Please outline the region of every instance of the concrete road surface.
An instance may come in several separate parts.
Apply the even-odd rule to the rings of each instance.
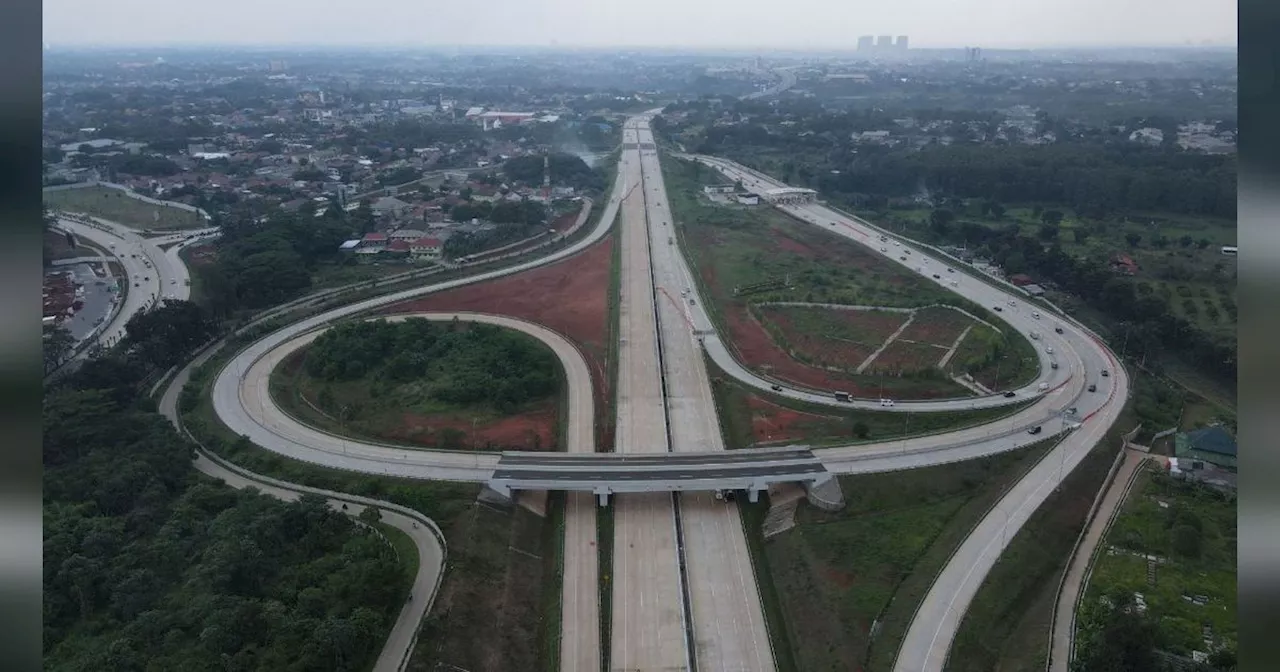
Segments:
[[[773,671],[774,659],[738,506],[718,500],[710,493],[682,493],[679,498],[696,667],[704,670]],[[642,151],[641,156],[654,280],[657,284],[657,299],[672,447],[674,452],[722,452],[725,448],[707,370],[688,315],[689,300],[696,300],[680,258],[657,151]],[[654,142],[647,124],[640,125],[640,142]]]
[[[998,560],[1004,548],[1035,511],[1096,444],[1101,441],[1120,414],[1129,392],[1129,380],[1123,369],[1112,363],[1114,386],[1101,409],[1086,416],[1079,428],[1069,434],[1035,467],[1009,491],[964,541],[940,573],[923,601],[904,638],[894,669],[900,672],[931,672],[943,670],[951,644],[965,612],[989,572]]]
[[[621,494],[614,497],[614,525],[610,670],[681,670],[689,668],[673,497],[670,493]],[[623,453],[667,453],[669,448],[658,346],[658,337],[639,149],[625,149],[639,141],[634,118],[624,126],[620,171],[627,185],[620,213],[621,257],[619,311],[618,383],[616,390],[616,451]]]

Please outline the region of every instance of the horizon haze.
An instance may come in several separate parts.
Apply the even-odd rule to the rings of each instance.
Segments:
[[[859,35],[907,35],[913,48],[1076,48],[1204,46],[1235,47],[1237,32],[1237,5],[1233,1],[1165,0],[902,0],[891,4],[858,0],[833,5],[823,0],[796,0],[783,5],[747,0],[651,0],[635,9],[584,0],[546,0],[536,3],[495,0],[478,11],[476,5],[423,3],[409,0],[374,0],[361,4],[359,13],[320,11],[315,3],[298,0],[230,0],[206,4],[175,3],[158,0],[120,0],[107,4],[89,0],[47,0],[43,6],[43,43],[60,47],[307,46],[639,48],[853,50]]]

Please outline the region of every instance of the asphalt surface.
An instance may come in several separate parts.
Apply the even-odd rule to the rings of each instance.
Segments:
[[[682,581],[673,495],[667,493],[635,493],[614,497],[614,524],[610,668],[614,670],[683,670],[691,667],[686,644]],[[624,124],[620,172],[625,190],[619,226],[621,247],[615,449],[619,453],[668,453],[670,448],[660,363],[658,328],[646,217],[646,197],[638,147],[640,141],[637,121],[633,118]]]
[[[412,538],[417,553],[418,567],[408,598],[399,613],[373,667],[374,672],[400,672],[415,643],[420,624],[434,602],[443,576],[446,554],[442,535],[434,522],[418,513],[390,503],[294,484],[253,473],[210,456],[201,449],[193,461],[196,470],[238,489],[251,488],[285,501],[294,501],[306,493],[324,496],[330,508],[357,518],[368,505],[378,507],[382,521]],[[159,411],[182,432],[177,406],[179,396],[192,371],[216,351],[211,349],[180,370],[166,388],[159,404]]]
[[[125,272],[125,277],[121,279],[125,292],[124,302],[112,318],[105,323],[96,340],[106,347],[124,337],[126,323],[135,313],[145,310],[166,298],[187,299],[190,291],[186,281],[188,277],[186,267],[176,256],[170,257],[156,245],[158,240],[163,244],[164,239],[147,239],[128,227],[97,219],[95,226],[68,219],[58,219],[59,227],[86,239],[113,254]]]

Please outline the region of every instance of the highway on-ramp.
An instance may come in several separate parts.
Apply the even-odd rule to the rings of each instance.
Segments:
[[[1052,489],[1044,477],[1067,473],[1113,422],[1127,394],[1128,380],[1112,355],[1092,334],[1070,319],[1046,313],[1038,319],[1031,313],[1040,309],[1023,297],[965,276],[951,289],[985,305],[1003,305],[1001,316],[1009,328],[1027,329],[1043,324],[1037,347],[1045,362],[1045,347],[1054,347],[1059,369],[1040,382],[1053,383],[1045,393],[1020,391],[1017,398],[1038,397],[1037,403],[1013,416],[983,426],[898,441],[814,450],[828,470],[845,473],[888,471],[969,459],[1007,450],[1076,428],[1019,486],[1011,491],[998,509],[1006,522],[995,525],[989,516],[955,555],[959,560],[948,565],[929,594],[908,635],[915,644],[922,640],[918,632],[930,632],[919,654],[926,656],[917,667],[910,657],[916,650],[905,647],[900,669],[936,669],[930,661],[941,660],[970,598],[998,554],[992,551],[992,530],[1011,536]],[[435,291],[514,273],[568,256],[601,238],[613,220],[622,197],[639,182],[640,158],[629,163],[629,155],[639,153],[638,132],[627,136],[635,146],[628,152],[624,138],[624,160],[604,218],[585,240],[545,258],[479,276],[402,291],[339,308],[283,328],[243,350],[223,369],[215,383],[215,408],[226,425],[271,450],[326,466],[420,478],[483,481],[493,474],[500,456],[407,449],[347,440],[304,427],[272,409],[264,382],[272,362],[280,359],[277,347],[306,337],[334,321]],[[649,308],[661,324],[663,344],[671,343],[673,357],[689,358],[689,352],[679,350],[680,337],[693,344],[696,331],[711,329],[710,320],[691,302],[680,300],[669,284],[689,277],[687,266],[675,250],[678,245],[658,237],[645,241],[651,249],[669,244],[672,253],[654,252],[652,285],[646,289],[643,279],[624,281],[624,303],[628,292],[634,292],[637,305],[646,291],[672,306]],[[666,196],[656,191],[652,210],[632,202],[634,193],[627,197],[629,213],[624,213],[623,237],[624,263],[643,269],[644,258],[626,261],[628,222],[637,223],[643,239],[646,217],[650,227],[662,227]],[[661,419],[643,427],[633,415],[633,428],[618,433],[619,450],[665,450],[666,440]],[[619,428],[623,430],[624,399],[652,399],[651,385],[622,379],[635,366],[620,366],[619,395]],[[628,302],[622,316],[623,347],[644,337],[648,317],[633,312],[644,309]],[[912,403],[911,409],[920,412],[966,408],[985,399],[999,399],[994,405],[1008,403],[1003,396]],[[833,215],[825,226],[861,241],[855,227],[865,227],[864,233],[880,235],[871,225],[828,211],[814,217]],[[614,663],[622,664],[617,652],[629,650],[617,642],[620,632],[632,632],[616,597],[627,593],[614,593]],[[649,558],[668,555],[665,537],[637,539]],[[697,389],[678,389],[668,410],[687,404],[697,408]],[[711,434],[710,428],[681,437],[701,452],[715,447],[704,438]],[[770,384],[752,373],[725,366],[730,375],[757,387]],[[639,340],[630,349],[621,348],[620,359],[644,357],[650,346]],[[630,551],[636,542],[615,533],[615,571],[620,551]],[[662,318],[677,304],[689,322],[680,328],[674,319]],[[662,581],[651,584],[649,593],[667,591],[671,573],[664,570]],[[934,264],[945,264],[915,245],[915,258]],[[849,406],[826,396],[809,400],[833,406]],[[886,409],[873,402],[867,406],[879,410],[902,410],[908,402]],[[1043,424],[1042,434],[1030,435],[1025,430]],[[683,451],[673,431],[671,444],[678,453]],[[641,648],[658,652],[669,650],[664,645]],[[707,353],[720,363],[708,338]],[[653,521],[666,514],[640,514]],[[696,286],[689,282],[690,297],[696,297]],[[1086,383],[1098,386],[1096,392],[1087,392]],[[643,641],[649,635],[638,632],[635,641]],[[702,637],[695,615],[695,637]],[[639,283],[638,289],[627,289],[629,281]],[[794,396],[804,391],[785,391],[784,396]],[[1063,334],[1054,333],[1053,325],[1061,326]],[[965,570],[954,577],[954,566]],[[829,221],[846,223],[832,228]],[[655,156],[652,171],[658,170]]]
[[[1032,443],[1049,434],[1064,433],[1056,447],[1010,490],[968,536],[936,578],[913,619],[900,648],[894,669],[899,672],[933,672],[943,670],[952,642],[970,603],[1009,540],[1115,423],[1129,394],[1129,378],[1111,351],[1094,334],[1075,321],[1042,311],[1041,307],[997,286],[965,275],[949,288],[981,305],[1001,308],[1001,317],[1013,328],[1040,333],[1036,348],[1042,353],[1042,381],[1056,385],[1043,401],[1016,416],[975,428],[901,441],[898,446],[836,448],[817,452],[830,470],[853,473],[917,467],[972,458]],[[949,284],[955,273],[945,270],[951,262],[933,256],[923,247],[902,241],[869,223],[815,203],[779,206],[794,216],[871,248],[929,278],[937,274],[936,282]],[[713,157],[691,157],[714,167],[729,177],[757,189],[782,188],[787,185],[735,163]],[[1021,416],[1061,418],[1059,426],[1036,436],[1018,434],[1016,428],[1027,420]],[[1063,382],[1045,378],[1048,347],[1055,347]],[[1096,392],[1087,392],[1085,384],[1096,386]]]
[[[445,539],[434,522],[420,513],[392,503],[294,484],[254,473],[227,462],[200,447],[194,460],[194,467],[203,474],[222,481],[237,489],[251,488],[284,501],[293,501],[305,494],[323,496],[330,507],[357,519],[366,507],[373,506],[379,510],[382,522],[399,530],[412,540],[417,553],[418,569],[406,600],[397,617],[373,667],[373,672],[398,672],[404,668],[415,644],[421,622],[433,604],[442,581],[445,564]],[[159,403],[159,410],[180,432],[184,432],[178,410],[179,396],[192,371],[216,351],[210,349],[179,371],[165,389]]]

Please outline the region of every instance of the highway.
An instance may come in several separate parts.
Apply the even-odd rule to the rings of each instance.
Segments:
[[[618,450],[624,453],[716,453],[710,417],[680,409],[700,407],[698,386],[668,381],[667,400],[652,386],[659,370],[675,380],[700,377],[694,365],[686,366],[697,338],[693,332],[712,328],[675,241],[668,244],[660,233],[667,198],[652,187],[644,186],[638,199],[634,191],[642,179],[638,134],[631,124],[624,138],[623,160],[605,216],[585,240],[547,257],[475,277],[407,290],[343,307],[284,328],[242,350],[219,374],[214,391],[215,410],[230,428],[270,450],[325,466],[419,478],[488,481],[498,468],[501,456],[404,449],[346,440],[303,427],[278,413],[265,393],[266,372],[284,356],[278,346],[299,346],[332,321],[435,291],[514,273],[567,256],[600,239],[611,223],[622,196],[623,291],[618,394]],[[897,441],[814,450],[826,469],[841,473],[870,473],[932,465],[993,454],[1075,429],[976,529],[937,580],[913,622],[898,670],[938,670],[965,608],[998,555],[998,539],[1009,538],[1114,421],[1128,393],[1128,380],[1108,349],[1074,321],[1046,313],[1037,320],[1031,312],[1039,309],[1023,297],[964,275],[951,289],[984,305],[1002,305],[1000,316],[1010,327],[1028,330],[1041,324],[1041,340],[1034,342],[1046,362],[1046,346],[1055,348],[1059,371],[1043,367],[1041,382],[1052,383],[1046,393],[1018,391],[1019,400],[1037,394],[1038,402],[1014,416],[980,427]],[[615,522],[612,668],[641,667],[641,656],[678,670],[689,664],[683,633],[667,638],[684,612],[680,602],[668,599],[674,577],[666,558],[678,557],[670,494],[619,495]],[[820,225],[878,250],[879,229],[816,205],[784,206]],[[684,548],[694,604],[689,605],[698,655],[721,656],[702,638],[746,641],[750,637],[699,627],[695,550]],[[815,395],[814,402],[883,410],[924,412],[972,407],[969,403],[1011,403],[1000,397],[899,403],[893,408],[835,402],[834,398]],[[913,257],[943,270],[946,263],[907,241],[898,241],[913,248]],[[617,564],[634,548],[645,549],[645,561],[628,568]],[[749,373],[726,366],[729,374],[757,387],[770,384]],[[698,467],[711,471],[741,459],[736,452]],[[661,412],[664,402],[667,413],[697,419],[679,430]],[[735,540],[724,537],[707,545],[725,555]],[[707,352],[719,365],[713,338],[704,336]],[[681,297],[669,285],[686,281],[689,296]],[[804,391],[784,390],[784,396],[807,399]],[[667,366],[654,353],[660,337]],[[1043,423],[1042,433],[1032,437],[1025,430]],[[734,625],[729,630],[747,634],[754,627]],[[623,473],[654,467],[622,466]],[[681,311],[687,320],[682,327],[675,317]],[[751,601],[745,592],[735,604]],[[653,193],[652,209],[643,203]],[[658,176],[656,156],[651,173]],[[660,615],[641,619],[636,613]]]
[[[680,493],[679,499],[696,669],[714,670],[773,671],[773,656],[738,506],[716,499],[710,491]],[[666,401],[672,448],[677,453],[723,452],[725,448],[710,382],[701,350],[690,325],[685,289],[690,285],[675,240],[670,209],[656,149],[642,149],[655,141],[646,121],[639,122],[638,134],[651,257],[661,338],[666,388]]]
[[[1032,443],[1050,434],[1063,434],[1056,447],[1005,495],[960,546],[938,576],[920,606],[901,645],[894,669],[899,672],[935,672],[943,669],[952,642],[970,602],[1009,541],[1069,473],[1104,436],[1117,419],[1129,394],[1129,378],[1111,351],[1096,336],[1073,320],[1056,317],[1020,296],[965,275],[949,288],[983,306],[1003,308],[999,315],[1014,329],[1039,331],[1040,341],[1033,341],[1042,357],[1041,380],[1053,387],[1042,402],[1016,416],[983,427],[898,442],[900,447],[853,447],[814,451],[832,472],[861,473],[925,466],[972,458]],[[945,284],[953,274],[943,270],[950,262],[939,259],[920,246],[899,239],[861,219],[851,218],[817,203],[779,206],[794,216],[878,251],[883,247],[886,260],[898,262],[928,278],[937,273]],[[783,183],[734,163],[712,157],[692,157],[755,189],[786,187]],[[1038,437],[1015,433],[1025,417],[1061,418],[1058,428],[1046,427]],[[1055,347],[1060,368],[1056,379],[1045,361],[1046,347]],[[894,256],[898,249],[912,249],[905,262]],[[1043,327],[1048,324],[1060,328],[1063,334]],[[1085,391],[1086,384],[1096,385],[1097,392]]]
[[[58,227],[95,244],[114,256],[126,275],[122,279],[125,301],[98,333],[96,341],[105,347],[120,340],[125,335],[125,325],[133,315],[167,298],[188,299],[190,289],[186,282],[188,276],[186,267],[175,255],[171,257],[158,247],[156,241],[144,238],[135,231],[124,226],[97,219],[93,225],[60,217]]]
[[[614,524],[610,670],[686,670],[692,667],[687,645],[684,600],[673,494],[658,492],[621,495],[614,500]],[[658,328],[648,232],[645,185],[641,164],[639,121],[633,117],[624,124],[620,171],[625,189],[619,225],[621,247],[615,449],[620,454],[660,454],[670,452],[670,429],[665,407]]]

